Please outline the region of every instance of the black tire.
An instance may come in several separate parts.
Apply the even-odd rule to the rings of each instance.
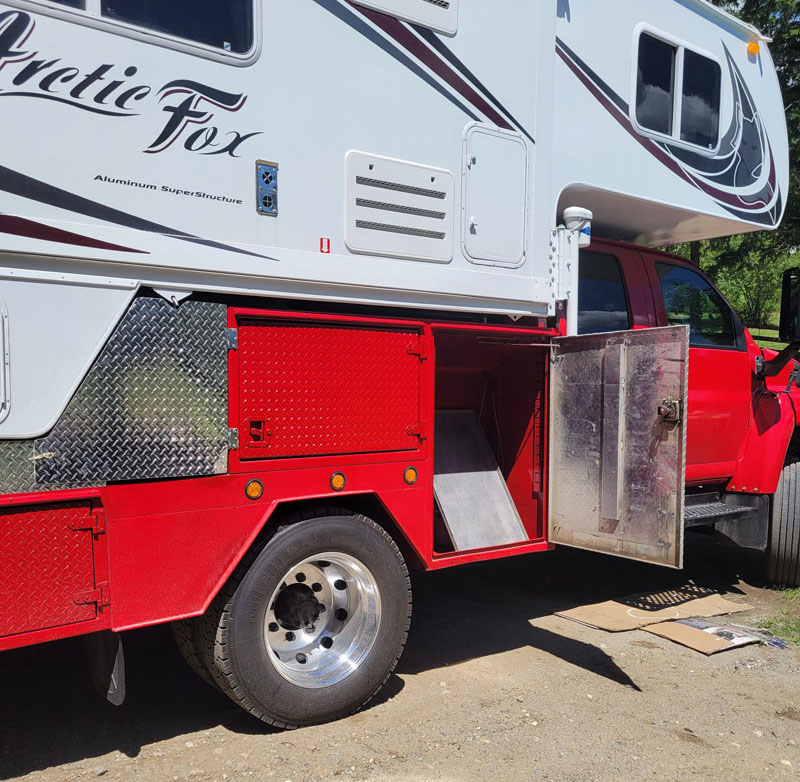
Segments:
[[[349,715],[366,705],[386,683],[397,663],[405,644],[411,616],[411,591],[408,571],[399,548],[385,530],[365,516],[330,509],[309,514],[280,528],[259,551],[250,552],[199,624],[203,658],[219,687],[247,711],[268,724],[282,728],[293,728],[330,721]],[[379,611],[373,611],[372,641],[365,645],[355,669],[328,683],[301,686],[287,676],[287,665],[298,667],[293,658],[267,645],[277,617],[276,608],[287,584],[287,575],[310,564],[330,569],[331,563],[317,558],[325,552],[362,565],[379,600]],[[317,613],[308,625],[313,632],[316,624],[324,624],[323,616],[338,616],[340,612],[332,605],[328,615]],[[309,661],[337,658],[333,653],[326,659],[321,643],[309,653]],[[339,587],[346,598],[361,593]],[[356,622],[354,612],[352,620],[355,633],[365,622]],[[359,616],[369,616],[365,609]]]
[[[184,620],[172,622],[172,632],[177,646],[184,659],[193,672],[210,686],[219,692],[219,687],[209,671],[204,659],[198,618]]]
[[[800,587],[800,462],[793,462],[786,465],[783,469],[777,491],[774,495],[770,528],[770,537],[767,552],[767,581],[777,586]]]

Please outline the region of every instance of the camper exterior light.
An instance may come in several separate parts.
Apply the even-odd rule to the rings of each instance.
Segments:
[[[747,50],[749,55],[754,56],[758,56],[760,53],[760,46],[759,42],[755,41],[751,41],[748,45]]]

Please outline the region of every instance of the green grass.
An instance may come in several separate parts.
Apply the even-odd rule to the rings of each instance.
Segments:
[[[800,587],[781,589],[780,591],[783,597],[788,600],[792,602],[796,602],[800,601]]]
[[[800,617],[793,616],[788,610],[785,610],[777,616],[770,619],[765,622],[765,628],[770,632],[787,642],[800,645]]]
[[[785,345],[785,343],[778,341],[777,329],[767,328],[750,328],[748,329],[756,342],[759,346],[780,351]]]
[[[800,645],[800,617],[797,610],[799,606],[793,605],[784,609],[776,616],[765,622],[765,629],[787,642]],[[796,604],[800,603],[800,587],[777,590],[788,603]]]

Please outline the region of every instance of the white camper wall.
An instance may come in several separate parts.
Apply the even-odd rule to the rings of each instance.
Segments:
[[[559,210],[574,204],[594,210],[594,234],[653,246],[776,227],[782,215],[788,190],[788,145],[780,89],[766,43],[760,40],[756,31],[701,0],[654,0],[646,3],[627,0],[559,0],[557,39],[555,134],[553,184]],[[638,41],[642,31],[719,62],[722,74],[719,149],[711,152],[643,131],[636,123]],[[747,54],[750,42],[759,42],[760,55]]]
[[[256,35],[250,52],[204,47],[112,19],[37,0],[7,0],[0,8],[0,297],[7,302],[9,346],[0,352],[8,364],[11,403],[0,425],[0,438],[41,436],[54,424],[136,287],[149,286],[184,294],[198,291],[521,315],[546,315],[553,307],[548,250],[552,219],[550,156],[555,0],[453,0],[443,5],[421,0],[375,0],[362,5],[341,0],[255,0]],[[42,312],[31,309],[31,297],[49,303]],[[12,281],[36,277],[36,286]]]
[[[142,283],[275,294],[284,296],[545,315],[550,298],[546,257],[548,220],[532,221],[532,205],[549,202],[549,176],[537,177],[536,140],[537,81],[552,82],[553,2],[452,0],[439,33],[375,13],[377,6],[407,16],[416,3],[425,13],[421,18],[436,27],[435,7],[425,0],[384,0],[361,6],[341,0],[271,0],[262,7],[260,41],[251,56],[229,62],[165,46],[159,38],[126,37],[120,27],[37,2],[0,3],[0,14],[26,11],[35,24],[16,61],[10,56],[0,74],[0,97],[6,92],[0,147],[8,151],[0,164],[37,183],[38,198],[24,197],[25,185],[0,193],[0,211],[68,231],[93,240],[77,244],[45,242],[27,235],[0,233],[0,250],[52,254],[142,265]],[[453,192],[445,207],[452,222],[444,251],[410,253],[408,235],[384,231],[381,253],[368,254],[369,243],[346,246],[347,222],[355,219],[347,204],[346,159],[350,150],[446,171],[453,177]],[[464,256],[462,231],[492,232],[492,216],[462,214],[463,143],[467,127],[475,122],[511,133],[526,151],[527,172],[512,171],[514,183],[525,177],[525,190],[515,207],[524,217],[524,257],[494,266]],[[103,64],[113,64],[103,82],[116,78],[125,83],[102,107],[92,102],[92,86],[80,100],[61,101],[75,81]],[[278,216],[257,214],[255,162],[259,160],[278,165]],[[168,121],[192,94],[191,113],[177,132],[163,136]],[[31,51],[43,70],[10,95]],[[42,78],[63,66],[63,81],[47,82],[53,95],[43,95]],[[118,111],[112,101],[123,91],[137,89]],[[503,190],[505,173],[499,171],[484,181]],[[393,215],[384,211],[368,222],[393,225]],[[195,272],[235,275],[222,281]]]

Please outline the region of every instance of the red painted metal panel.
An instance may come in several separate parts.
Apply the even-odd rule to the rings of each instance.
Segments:
[[[74,502],[62,505],[46,505],[0,509],[0,637],[89,621],[96,618],[97,606],[90,598],[95,586],[95,578],[91,508],[88,502]]]
[[[426,518],[426,500],[432,493],[432,470],[427,462],[410,460],[406,462],[366,463],[344,467],[348,487],[341,493],[332,492],[329,485],[330,471],[326,466],[276,473],[255,471],[239,475],[144,484],[112,486],[103,491],[108,520],[108,558],[113,601],[113,630],[125,630],[203,613],[281,502],[318,498],[325,505],[347,504],[348,496],[377,495],[395,519],[421,562],[431,563],[430,512]],[[266,490],[260,500],[250,501],[245,498],[245,485],[251,478],[261,479]],[[417,467],[420,478],[412,487],[405,484],[402,476],[407,465]]]
[[[418,330],[375,328],[333,324],[280,321],[244,321],[239,327],[239,426],[242,458],[268,458],[413,450],[419,448],[421,362],[425,351]]]

